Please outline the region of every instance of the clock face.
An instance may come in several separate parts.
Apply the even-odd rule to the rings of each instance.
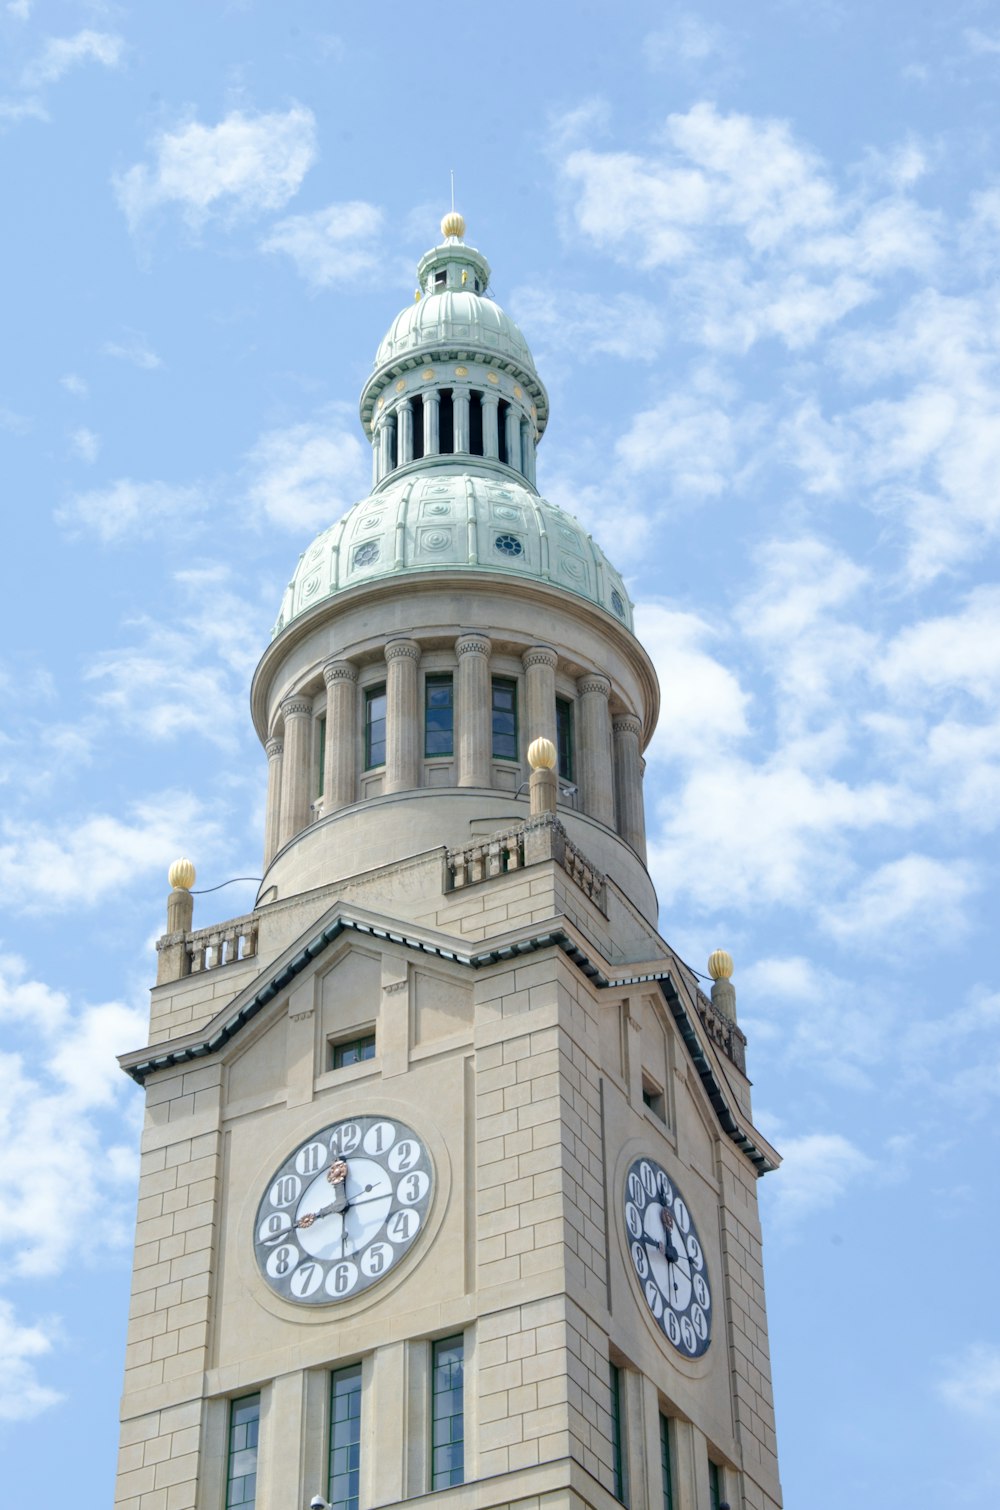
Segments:
[[[712,1299],[706,1262],[696,1228],[686,1204],[675,1183],[652,1158],[634,1160],[627,1175],[624,1200],[624,1219],[631,1260],[642,1287],[645,1301],[659,1328],[682,1356],[693,1358],[705,1353],[711,1340]]]
[[[411,1129],[397,1121],[371,1116],[340,1121],[319,1130],[292,1152],[272,1176],[258,1206],[254,1230],[255,1253],[260,1272],[272,1290],[295,1304],[328,1305],[355,1295],[380,1281],[415,1242],[424,1224],[433,1194],[433,1169],[427,1149]]]

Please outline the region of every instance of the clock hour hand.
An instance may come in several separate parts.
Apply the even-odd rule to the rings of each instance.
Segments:
[[[336,1194],[332,1209],[336,1213],[343,1214],[350,1204],[347,1197],[346,1181],[348,1170],[347,1162],[343,1159],[336,1159],[331,1165],[326,1175],[327,1180],[334,1188]]]

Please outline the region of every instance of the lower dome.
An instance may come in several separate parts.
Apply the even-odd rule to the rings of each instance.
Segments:
[[[319,535],[301,557],[285,594],[272,638],[325,598],[368,581],[411,573],[458,569],[504,574],[550,583],[599,605],[632,630],[632,607],[619,574],[575,518],[514,480],[462,471],[427,470],[426,465],[417,473],[401,474],[353,507],[343,518]]]

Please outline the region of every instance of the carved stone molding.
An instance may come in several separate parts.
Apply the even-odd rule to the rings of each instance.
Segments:
[[[637,736],[641,736],[642,730],[642,724],[638,717],[630,714],[616,716],[612,722],[612,728],[615,733],[631,734]]]
[[[580,678],[577,682],[577,689],[579,694],[583,696],[596,692],[606,698],[610,698],[611,685],[608,679],[599,675],[590,675]]]
[[[396,639],[388,642],[385,647],[384,656],[387,662],[398,659],[408,658],[415,661],[419,659],[421,652],[419,644],[411,640],[403,639]]]
[[[456,640],[455,647],[457,656],[469,654],[477,654],[488,658],[491,653],[492,646],[489,638],[480,634],[469,633],[461,636]]]
[[[284,747],[284,742],[282,738],[278,737],[271,737],[266,741],[265,749],[268,761],[282,755]]]
[[[526,670],[534,666],[542,666],[553,668],[557,665],[558,657],[554,650],[546,646],[532,646],[522,656],[522,663]]]
[[[358,678],[358,668],[348,661],[331,661],[324,664],[323,669],[323,676],[327,687],[337,682],[356,682]]]
[[[280,706],[283,717],[287,722],[290,718],[311,716],[313,709],[313,700],[302,697],[293,696],[283,700]]]

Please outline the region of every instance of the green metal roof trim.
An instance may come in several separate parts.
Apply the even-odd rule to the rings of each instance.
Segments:
[[[136,1051],[119,1056],[120,1066],[140,1085],[153,1072],[215,1054],[345,931],[351,930],[476,969],[551,948],[560,948],[577,968],[601,990],[646,983],[658,984],[724,1132],[753,1163],[759,1175],[774,1171],[778,1166],[750,1139],[734,1115],[701,1042],[690,1013],[670,971],[609,978],[563,929],[554,929],[498,947],[468,954],[439,946],[390,928],[383,928],[340,914],[321,930],[233,1013],[232,1017],[204,1039],[163,1053]]]

